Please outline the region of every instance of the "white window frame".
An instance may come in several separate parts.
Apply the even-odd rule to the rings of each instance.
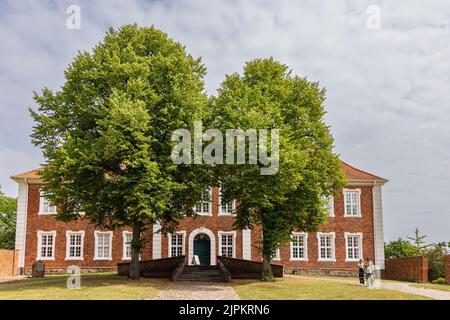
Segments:
[[[275,249],[275,256],[271,259],[274,261],[279,261],[281,260],[280,255],[280,248],[276,248],[278,249]]]
[[[56,238],[57,232],[54,230],[50,231],[37,231],[37,236],[38,240],[37,251],[36,260],[44,260],[51,261],[55,260],[56,252],[55,253],[56,245]],[[51,235],[53,236],[52,247],[52,257],[43,257],[41,256],[42,242],[42,235]]]
[[[294,249],[293,245],[293,241],[290,242],[290,260],[293,261],[308,261],[308,233],[302,232],[294,232],[293,231],[292,236],[301,236],[303,237],[303,241],[304,257],[302,258],[296,257],[298,258],[294,258],[293,253],[293,249]]]
[[[186,231],[177,231],[172,234],[168,234],[168,257],[172,257],[172,238],[173,234],[182,235],[182,256],[185,256],[186,240]]]
[[[201,201],[197,204],[195,205],[194,210],[196,213],[197,214],[203,216],[212,216],[212,188],[210,187],[207,188],[209,189],[204,191],[209,193],[208,209],[209,208],[208,212],[199,212],[195,210],[197,205],[201,203],[205,202],[207,201]]]
[[[319,233],[321,232],[317,233],[317,239],[318,257],[318,261],[333,262],[337,261],[336,260],[336,246],[335,244],[336,236],[335,232],[323,233]],[[331,244],[331,258],[322,258],[321,255],[321,248],[320,237],[322,237],[323,236],[330,236],[332,237]]]
[[[221,189],[219,189],[219,216],[231,216],[236,214],[234,212],[236,208],[236,200],[232,200],[232,209],[233,213],[231,213],[224,211],[223,210],[222,204]]]
[[[361,211],[361,189],[344,189],[343,191],[344,211],[344,217],[355,217],[357,218],[362,216]],[[347,211],[347,194],[349,193],[357,193],[357,203],[356,201],[357,209],[357,213],[356,215],[350,214]]]
[[[232,257],[229,258],[236,258],[236,231],[218,231],[219,250],[219,253],[218,251],[219,256],[222,256],[222,236],[225,235],[232,235],[233,237],[233,238]]]
[[[363,258],[363,234],[362,232],[352,233],[346,232],[344,233],[345,239],[345,247],[346,257],[345,261],[348,262],[356,262]],[[349,258],[348,253],[348,248],[349,250],[348,243],[348,238],[350,237],[357,237],[359,238],[358,242],[359,241],[358,245],[359,255],[357,258]]]
[[[131,260],[131,243],[128,244],[126,240],[128,235],[131,235],[131,240],[133,233],[130,231],[123,231],[122,234],[122,240],[123,244],[122,249],[122,260]],[[127,258],[126,253],[128,246],[130,249],[130,257],[128,257]]]
[[[67,230],[66,233],[66,255],[65,260],[84,260],[84,245],[85,231],[77,231]],[[81,235],[81,248],[80,252],[81,256],[79,257],[70,257],[70,235]]]
[[[332,196],[326,198],[327,204],[326,209],[330,211],[329,213],[329,217],[335,217],[334,204],[334,197]]]
[[[45,197],[42,191],[40,191],[39,204],[39,210],[38,215],[56,215],[57,213],[57,207],[55,206],[51,206],[50,203]],[[44,202],[46,202],[48,208],[53,208],[54,211],[52,212],[48,212],[44,211]]]
[[[112,260],[112,251],[113,235],[113,231],[101,231],[95,230],[94,233],[94,260]],[[109,240],[109,257],[98,257],[98,236],[101,234],[108,234],[110,235]]]

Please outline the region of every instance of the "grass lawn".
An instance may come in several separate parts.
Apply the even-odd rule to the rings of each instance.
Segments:
[[[415,283],[411,285],[411,286],[419,288],[435,289],[438,290],[446,291],[450,292],[450,285],[442,284],[424,283]]]
[[[396,291],[383,289],[370,289],[351,284],[311,279],[304,279],[297,277],[278,278],[271,282],[265,282],[254,280],[233,280],[231,284],[233,288],[242,299],[259,300],[341,300],[419,300],[428,298]]]
[[[93,300],[116,299],[120,300],[131,299],[136,300],[151,299],[168,286],[170,282],[165,279],[153,279],[143,278],[138,281],[132,281],[125,277],[109,274],[97,275],[81,275],[81,289],[67,289],[66,284],[67,276],[49,276],[43,279],[39,278],[18,280],[2,283],[0,283],[0,300]]]

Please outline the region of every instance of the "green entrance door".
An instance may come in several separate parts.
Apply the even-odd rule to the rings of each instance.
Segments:
[[[198,234],[194,239],[194,255],[196,255],[199,257],[200,265],[210,265],[211,258],[210,254],[210,239],[208,235],[204,234]]]

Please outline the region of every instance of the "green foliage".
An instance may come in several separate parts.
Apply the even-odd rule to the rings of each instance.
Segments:
[[[16,215],[17,201],[13,198],[7,197],[0,191],[0,248],[7,249],[14,249],[15,245],[15,235],[16,219]]]
[[[385,245],[385,257],[389,259],[390,258],[397,258],[417,256],[420,255],[420,251],[416,247],[408,241],[400,238],[398,240],[392,241],[386,244]]]
[[[446,243],[431,244],[429,251],[425,254],[428,259],[428,277],[430,281],[440,278],[445,278],[445,261],[446,247],[447,247]]]
[[[185,48],[154,27],[140,28],[135,25],[126,25],[117,30],[110,29],[103,40],[90,52],[80,52],[65,72],[66,81],[60,91],[54,92],[46,88],[39,94],[35,94],[35,100],[39,107],[37,111],[30,110],[35,122],[32,137],[33,143],[41,148],[47,163],[41,175],[47,183],[42,189],[52,203],[62,208],[58,218],[67,221],[79,218],[79,212],[84,212],[86,218],[96,225],[112,229],[118,227],[129,226],[142,231],[156,221],[160,221],[165,231],[172,230],[181,216],[185,214],[192,214],[192,208],[208,184],[208,175],[204,166],[174,165],[170,157],[173,144],[170,137],[174,130],[180,128],[192,128],[193,122],[204,117],[207,104],[203,80],[205,68],[199,59],[195,59],[186,52]],[[132,243],[133,251],[140,251],[144,242],[134,238]]]
[[[218,96],[211,101],[212,127],[218,128],[263,129],[280,129],[279,171],[274,175],[260,175],[261,164],[248,164],[249,151],[246,147],[246,164],[220,165],[215,166],[217,177],[220,182],[224,200],[239,199],[239,204],[235,226],[239,228],[252,228],[254,224],[261,225],[263,232],[263,244],[261,249],[265,259],[270,260],[274,250],[279,246],[289,241],[293,230],[313,231],[328,220],[323,197],[332,195],[345,185],[339,158],[332,152],[333,140],[328,127],[323,121],[325,92],[318,84],[297,76],[292,76],[286,66],[270,58],[254,60],[246,63],[243,75],[233,74],[226,77],[218,92]]]
[[[407,237],[407,239],[411,240],[414,245],[417,249],[420,255],[421,255],[427,252],[430,245],[426,245],[425,242],[426,236],[424,235],[421,236],[418,228],[416,228],[413,237]]]
[[[439,278],[438,278],[434,280],[432,280],[432,283],[435,284],[445,284],[445,278],[441,277]]]

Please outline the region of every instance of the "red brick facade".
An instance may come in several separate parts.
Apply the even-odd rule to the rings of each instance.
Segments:
[[[100,230],[83,219],[77,222],[67,223],[56,221],[55,216],[39,214],[40,208],[40,195],[39,188],[42,183],[37,180],[28,180],[26,185],[20,180],[23,176],[12,177],[26,189],[24,193],[19,190],[19,208],[21,194],[26,194],[26,208],[25,213],[18,213],[18,220],[20,215],[25,216],[25,228],[21,232],[18,224],[16,243],[20,243],[20,232],[24,233],[22,253],[22,267],[25,272],[29,273],[33,264],[38,259],[38,232],[52,232],[56,233],[53,258],[44,261],[47,272],[61,272],[71,265],[76,265],[85,270],[111,270],[116,268],[116,263],[123,262],[124,248],[123,230],[114,230],[112,238],[112,252],[110,260],[96,260],[94,256],[95,246],[95,239],[94,232]],[[359,190],[359,201],[360,215],[352,217],[344,216],[344,200],[343,191],[334,198],[334,216],[330,216],[328,222],[320,228],[320,233],[327,233],[334,236],[334,242],[332,246],[333,258],[328,261],[319,261],[319,253],[317,233],[308,233],[305,245],[305,255],[301,261],[291,259],[291,244],[283,245],[279,250],[279,260],[273,262],[284,264],[286,272],[292,272],[330,274],[356,274],[356,261],[347,261],[347,248],[345,235],[349,233],[360,236],[362,247],[358,245],[359,257],[365,257],[370,256],[375,262],[376,248],[374,218],[375,199],[374,192],[376,183],[372,180],[357,183],[353,180],[345,190]],[[233,250],[235,258],[246,259],[261,261],[261,255],[259,249],[261,237],[261,231],[257,228],[250,231],[233,230],[234,217],[230,215],[220,215],[219,192],[218,188],[213,188],[211,198],[210,215],[204,216],[199,215],[193,218],[186,218],[181,221],[178,229],[183,235],[183,253],[191,259],[194,235],[200,233],[207,233],[211,241],[211,256],[220,255],[220,232],[233,233]],[[146,260],[169,257],[169,236],[157,234],[153,235],[153,226],[150,226],[145,235],[148,240],[147,244],[141,255],[141,260]],[[66,234],[67,230],[74,231],[84,231],[83,252],[83,260],[66,260],[67,243]],[[353,175],[359,171],[351,171]]]
[[[446,255],[448,256],[445,256],[445,275],[446,283],[449,284],[450,284],[450,255]]]
[[[385,268],[383,276],[386,279],[403,281],[422,282],[428,282],[428,258],[421,256],[416,257],[399,258],[387,259],[385,263]]]

